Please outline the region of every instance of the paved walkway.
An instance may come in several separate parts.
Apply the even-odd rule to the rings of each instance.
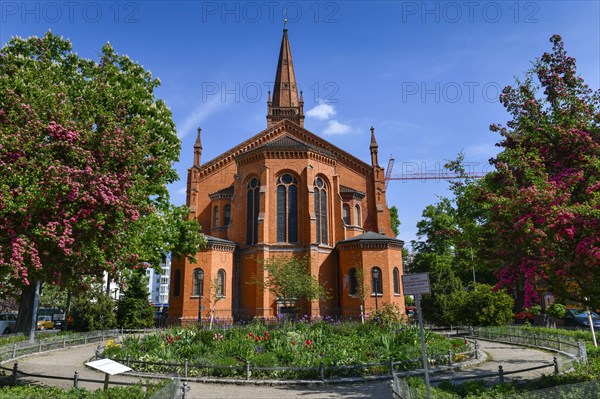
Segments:
[[[337,384],[310,386],[269,386],[190,383],[191,389],[188,394],[188,399],[226,399],[233,398],[281,399],[300,398],[310,399],[367,398],[391,398],[390,382],[386,380],[373,382]],[[96,343],[32,356],[18,360],[20,370],[31,374],[58,375],[72,378],[75,370],[79,371],[80,378],[103,380],[105,375],[83,366],[94,354]],[[552,362],[554,354],[512,345],[484,341],[480,341],[480,348],[488,354],[489,361],[470,369],[452,374],[455,376],[487,374],[498,370],[498,365],[502,365],[505,372],[521,368],[532,367]],[[20,381],[26,381],[69,389],[72,385],[72,381],[27,377],[20,377]],[[528,379],[553,372],[552,368],[545,369],[507,376],[506,380]],[[102,388],[102,384],[83,382],[78,385],[91,390]],[[138,381],[137,377],[113,376],[110,381]],[[10,367],[13,363],[7,363],[4,367]]]

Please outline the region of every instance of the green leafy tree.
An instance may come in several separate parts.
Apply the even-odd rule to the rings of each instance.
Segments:
[[[410,272],[428,272],[430,278],[431,294],[422,296],[422,308],[425,319],[436,324],[449,324],[452,316],[452,293],[462,289],[462,285],[453,268],[454,256],[454,238],[456,234],[456,228],[452,214],[453,210],[450,200],[442,198],[438,204],[427,206],[423,212],[423,219],[417,223],[418,231],[416,235],[424,240],[412,242],[413,247],[416,251],[409,267]]]
[[[542,55],[534,64],[523,80],[517,80],[516,86],[505,87],[499,99],[513,118],[504,126],[497,124],[491,126],[491,130],[502,135],[501,152],[491,161],[497,170],[487,175],[479,201],[489,207],[488,228],[494,232],[490,247],[502,286],[519,288],[524,291],[526,307],[537,301],[536,287],[541,281],[558,297],[584,303],[593,307],[600,307],[600,172],[600,90],[591,90],[577,74],[575,59],[567,55],[561,37],[555,34],[551,39],[553,50]]]
[[[393,231],[396,238],[399,234],[399,226],[401,225],[401,221],[399,219],[398,210],[396,206],[392,206],[389,210],[390,214],[390,219],[392,231]]]
[[[483,326],[497,326],[512,323],[514,302],[513,298],[502,290],[495,290],[492,285],[476,283],[471,285],[471,289],[467,291],[460,290],[456,291],[451,295],[452,305],[452,311],[451,322],[457,324]]]
[[[177,175],[171,164],[178,159],[180,145],[169,108],[153,94],[160,81],[128,57],[118,55],[108,43],[101,50],[98,62],[80,57],[72,51],[71,42],[48,32],[44,37],[12,38],[0,51],[0,246],[0,295],[21,295],[17,331],[26,331],[30,328],[36,281],[77,291],[88,278],[99,279],[105,271],[114,279],[118,279],[122,270],[142,267],[147,261],[157,268],[163,255],[170,251],[180,255],[196,253],[201,240],[198,223],[183,217],[188,211],[170,205],[166,185],[176,180]]]
[[[96,290],[92,289],[75,298],[72,307],[73,326],[75,330],[82,331],[92,331],[110,329],[114,328],[116,325],[115,302],[111,297],[102,290]]]
[[[275,257],[267,259],[263,263],[263,267],[266,273],[265,281],[258,281],[258,284],[268,289],[277,299],[286,301],[297,308],[301,301],[309,301],[327,299],[328,295],[325,289],[319,282],[316,277],[311,274],[311,264],[310,257]]]
[[[148,298],[149,294],[147,283],[148,279],[141,271],[134,271],[126,281],[126,287],[123,297],[117,301],[117,306],[116,321],[118,326],[129,329],[145,328],[154,326],[154,309],[150,303]]]

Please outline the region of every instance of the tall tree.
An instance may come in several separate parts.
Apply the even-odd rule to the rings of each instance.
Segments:
[[[416,252],[409,267],[411,272],[429,272],[431,287],[431,294],[423,296],[422,302],[424,317],[431,322],[441,324],[449,324],[452,320],[452,303],[451,296],[453,292],[462,289],[461,281],[456,274],[454,269],[456,226],[453,216],[454,210],[449,199],[443,197],[438,204],[427,206],[423,212],[423,219],[417,223],[418,230],[417,235],[422,241],[413,241],[412,245]]]
[[[118,326],[131,329],[151,327],[154,326],[154,309],[150,303],[149,299],[148,282],[148,278],[140,270],[134,270],[126,280],[126,287],[123,297],[117,301],[116,321]]]
[[[489,228],[494,231],[492,247],[499,270],[500,284],[506,286],[519,285],[525,292],[525,306],[536,300],[536,286],[542,282],[556,295],[596,307],[600,306],[600,92],[591,90],[577,74],[575,59],[567,55],[561,37],[555,34],[551,39],[554,51],[542,54],[523,80],[518,80],[515,87],[505,87],[499,99],[513,118],[505,125],[492,125],[491,130],[500,134],[503,140],[497,145],[503,150],[491,161],[497,170],[486,177],[481,200],[490,206]]]
[[[153,95],[159,81],[128,57],[117,55],[108,43],[101,50],[99,62],[81,58],[74,53],[70,42],[49,32],[42,38],[13,38],[0,51],[0,252],[0,295],[22,292],[18,329],[23,332],[29,328],[36,281],[75,288],[90,277],[99,277],[105,272],[118,279],[119,270],[140,267],[148,261],[157,267],[161,258],[168,250],[183,254],[195,253],[201,239],[197,223],[180,218],[186,211],[170,206],[166,185],[178,178],[171,164],[178,158],[180,146],[169,109]]]

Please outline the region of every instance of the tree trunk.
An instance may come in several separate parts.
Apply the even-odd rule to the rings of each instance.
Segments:
[[[34,309],[34,305],[36,294],[36,284],[32,283],[22,288],[21,298],[19,306],[19,309],[16,327],[16,332],[21,333],[29,333],[32,328],[32,317],[35,311],[37,314],[37,309]]]

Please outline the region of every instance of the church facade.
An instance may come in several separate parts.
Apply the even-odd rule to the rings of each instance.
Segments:
[[[329,299],[302,303],[303,313],[313,317],[325,316],[358,317],[362,303],[358,290],[364,286],[364,308],[367,313],[388,304],[395,304],[405,313],[404,299],[401,287],[403,242],[393,237],[385,192],[384,169],[378,164],[378,147],[372,127],[370,144],[371,162],[366,163],[304,128],[304,117],[302,91],[298,92],[287,29],[284,28],[272,98],[270,92],[267,104],[267,128],[208,162],[201,163],[202,146],[200,128],[194,147],[194,160],[187,177],[187,204],[190,209],[190,217],[199,220],[208,245],[197,254],[195,264],[184,258],[173,258],[169,302],[169,321],[174,324],[183,324],[214,316],[220,319],[246,320],[255,317],[273,318],[285,312],[286,298],[277,298],[259,283],[266,278],[261,262],[272,257],[310,257],[311,273],[329,292]]]

